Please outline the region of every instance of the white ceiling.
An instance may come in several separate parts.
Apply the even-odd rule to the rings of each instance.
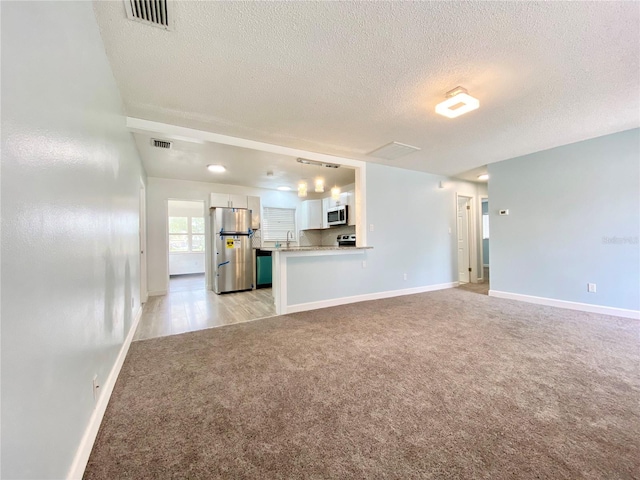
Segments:
[[[309,183],[309,192],[313,192],[313,183],[316,178],[323,178],[328,191],[334,184],[341,187],[355,183],[355,170],[344,166],[337,169],[298,163],[295,157],[288,156],[239,147],[208,142],[197,143],[170,139],[164,136],[157,137],[149,134],[133,133],[147,176],[156,177],[209,182],[262,188],[275,189],[280,186],[288,186],[295,191],[299,180],[304,179]],[[163,149],[152,146],[152,138],[169,139],[172,143],[172,149]],[[222,164],[228,169],[223,173],[212,173],[205,168],[210,164]],[[267,176],[268,171],[273,172],[273,176]]]
[[[95,2],[95,11],[110,62],[129,116],[308,150],[453,176],[492,162],[639,126],[640,42],[640,4],[633,2],[186,2],[175,2],[175,30],[166,31],[127,20],[122,2]],[[480,101],[480,108],[454,120],[439,116],[433,110],[447,91],[461,84]],[[365,154],[393,140],[422,148],[420,152],[392,161],[369,158]]]

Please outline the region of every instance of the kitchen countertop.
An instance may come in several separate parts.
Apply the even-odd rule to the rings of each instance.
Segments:
[[[373,247],[368,246],[362,247],[344,246],[346,247],[334,246],[291,246],[287,248],[286,246],[282,246],[278,248],[272,247],[264,247],[260,249],[262,250],[274,252],[295,252],[318,251],[348,250],[359,250],[372,249]]]

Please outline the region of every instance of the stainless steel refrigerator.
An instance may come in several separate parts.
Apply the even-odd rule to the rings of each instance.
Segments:
[[[213,260],[214,284],[213,289],[217,294],[236,291],[253,289],[253,263],[251,237],[251,211],[246,209],[224,208],[216,208],[211,210],[213,249]]]

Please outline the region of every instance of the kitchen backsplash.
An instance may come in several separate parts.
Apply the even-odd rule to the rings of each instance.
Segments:
[[[343,227],[332,227],[328,229],[320,230],[311,230],[299,231],[299,246],[337,246],[337,236],[345,234],[355,234],[355,226],[345,226]]]
[[[321,230],[317,233],[321,234],[321,241],[320,245],[325,246],[337,246],[337,236],[347,234],[355,234],[355,226],[344,226],[340,227],[333,227],[325,230]]]
[[[322,245],[322,231],[316,230],[305,230],[299,232],[299,246],[315,246]]]

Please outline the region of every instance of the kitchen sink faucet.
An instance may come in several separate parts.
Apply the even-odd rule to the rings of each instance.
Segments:
[[[286,243],[286,247],[287,249],[290,248],[290,240],[289,238],[291,234],[291,240],[293,240],[293,232],[289,231],[287,231]]]

